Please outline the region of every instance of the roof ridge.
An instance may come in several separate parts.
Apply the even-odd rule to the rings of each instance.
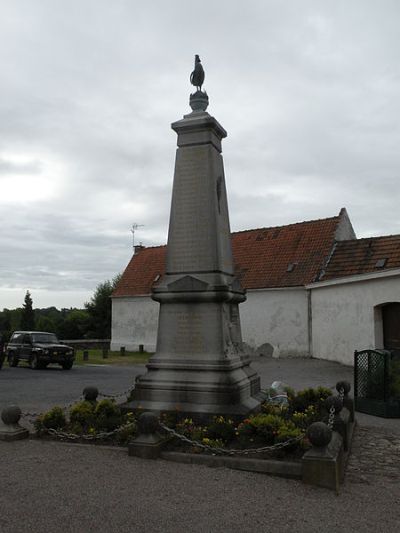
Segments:
[[[243,233],[253,231],[268,230],[284,228],[285,227],[296,226],[318,222],[325,221],[331,221],[335,220],[339,221],[340,217],[341,216],[337,215],[336,216],[317,219],[309,220],[287,224],[283,224],[279,226],[274,226],[254,228],[236,231],[230,233],[234,234]]]
[[[352,243],[356,242],[372,240],[376,240],[390,238],[400,238],[400,234],[392,234],[388,235],[378,236],[373,236],[360,238],[343,240],[339,241],[341,243]]]

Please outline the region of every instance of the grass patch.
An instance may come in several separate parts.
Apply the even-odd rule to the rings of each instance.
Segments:
[[[108,351],[108,358],[103,358],[103,353],[102,349],[88,349],[89,355],[88,361],[83,361],[83,350],[77,350],[75,354],[75,364],[80,365],[90,364],[111,365],[128,365],[143,364],[147,363],[151,355],[146,352],[126,352],[124,356],[121,356],[120,351]]]

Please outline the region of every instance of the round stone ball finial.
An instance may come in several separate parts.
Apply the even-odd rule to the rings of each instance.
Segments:
[[[327,446],[330,442],[332,437],[332,431],[325,423],[321,422],[316,422],[311,424],[307,430],[306,434],[312,445],[318,448],[322,448]]]
[[[153,434],[158,432],[159,428],[159,422],[158,417],[155,413],[151,412],[144,412],[139,416],[138,421],[138,428],[140,434]]]
[[[89,387],[85,387],[82,394],[83,394],[85,400],[90,402],[94,402],[96,401],[99,394],[97,387],[91,386],[87,386]]]
[[[337,396],[333,396],[333,395],[328,397],[325,401],[325,406],[329,412],[332,406],[334,407],[335,411],[335,415],[336,415],[341,411],[343,406],[341,399]]]
[[[21,409],[17,406],[16,405],[12,405],[3,409],[1,413],[1,418],[4,424],[7,425],[17,425],[22,415]]]
[[[347,396],[351,389],[351,386],[349,382],[344,380],[340,381],[338,381],[336,385],[336,389],[340,394],[340,390],[343,389],[344,395]]]
[[[189,102],[190,106],[193,111],[206,111],[207,107],[208,107],[209,101],[208,95],[204,92],[198,90],[196,93],[190,95],[190,99]]]

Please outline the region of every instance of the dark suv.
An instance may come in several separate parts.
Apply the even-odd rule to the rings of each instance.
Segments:
[[[28,361],[32,369],[37,369],[44,368],[51,363],[56,363],[61,365],[64,370],[68,370],[72,368],[74,360],[74,348],[60,343],[55,334],[45,332],[23,331],[15,331],[5,349],[5,355],[10,366],[16,367],[21,360]]]

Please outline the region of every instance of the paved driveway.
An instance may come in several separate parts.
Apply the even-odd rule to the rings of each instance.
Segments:
[[[64,371],[58,367],[50,367],[44,370],[33,370],[25,366],[10,369],[6,363],[0,373],[0,410],[5,406],[11,404],[18,404],[23,412],[41,412],[50,408],[55,405],[66,405],[78,399],[86,386],[97,386],[100,392],[110,394],[117,394],[131,388],[134,384],[136,375],[143,374],[146,370],[144,365],[117,366],[113,365],[96,365],[75,366],[69,371]],[[252,365],[259,374],[261,379],[262,388],[268,388],[274,380],[283,381],[297,390],[320,385],[334,387],[337,381],[346,379],[353,385],[353,368],[337,363],[314,359],[293,358],[289,359],[258,358],[252,361]],[[400,433],[400,419],[384,419],[370,416],[359,413],[357,418],[361,425],[385,428]]]
[[[136,375],[144,373],[145,369],[144,365],[132,366],[94,366],[90,365],[74,366],[70,371],[65,371],[58,367],[49,367],[43,370],[34,370],[22,365],[16,368],[10,368],[6,364],[0,372],[0,410],[6,405],[13,404],[19,405],[23,412],[41,412],[55,405],[63,406],[78,399],[86,386],[96,386],[100,392],[108,394],[117,394],[131,388],[134,384]]]

